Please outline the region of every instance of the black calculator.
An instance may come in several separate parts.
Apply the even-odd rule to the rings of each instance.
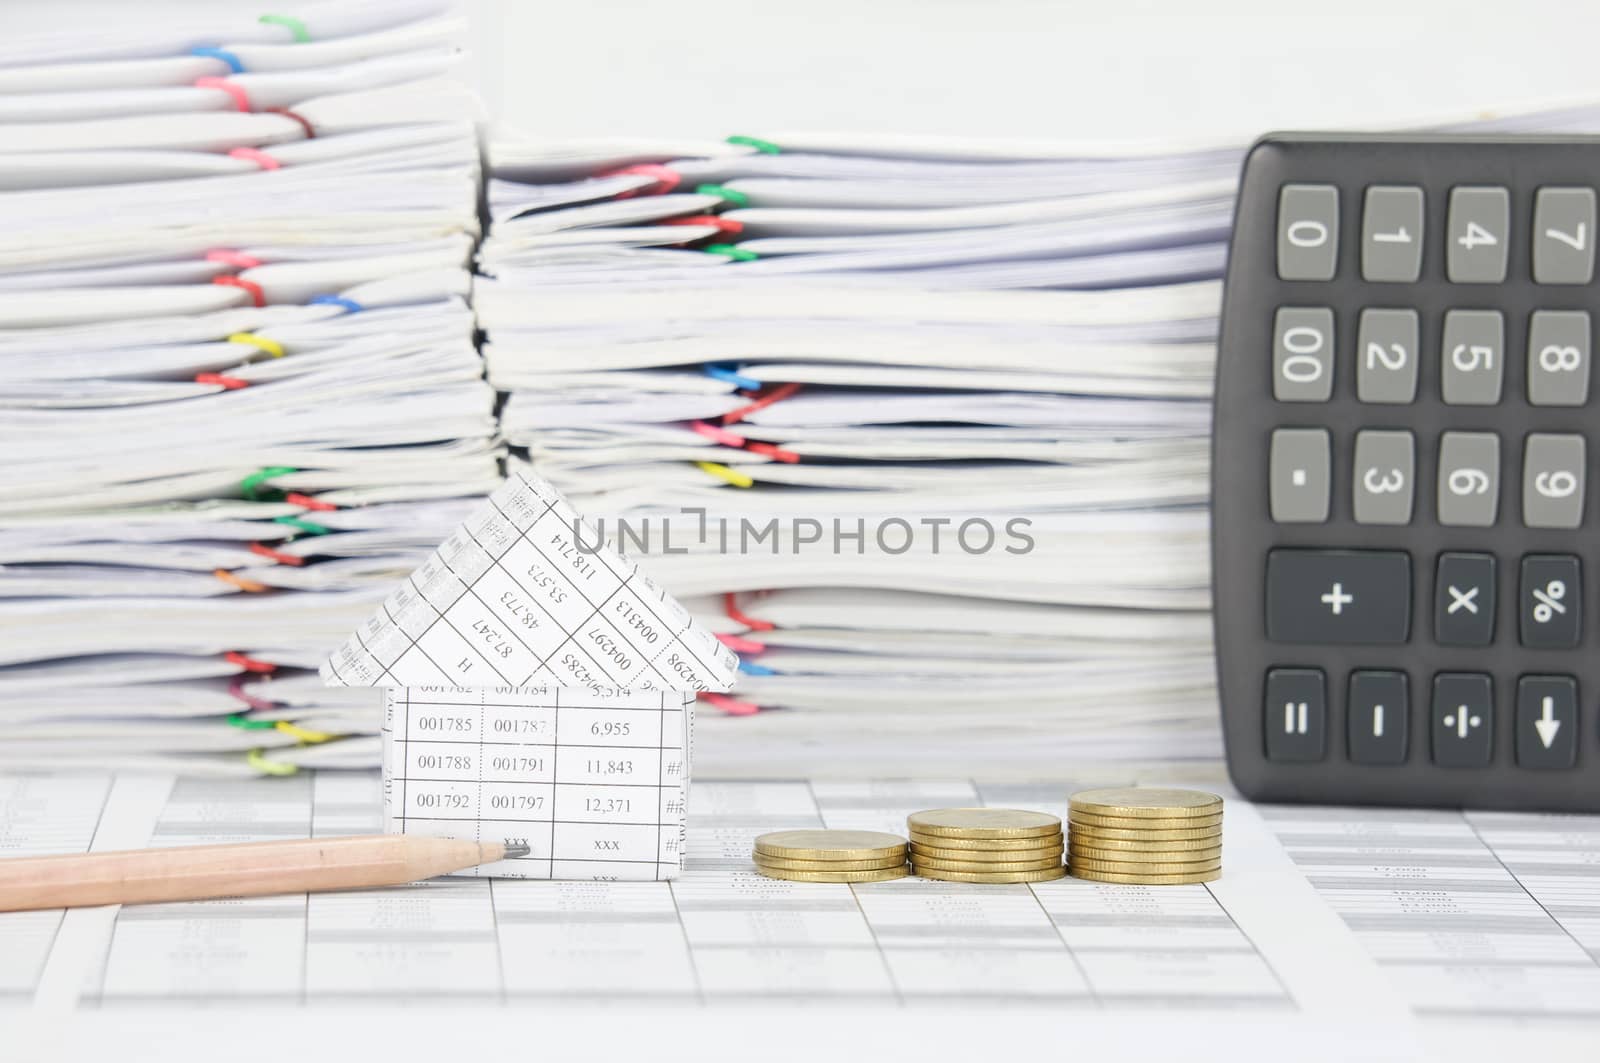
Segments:
[[[1595,320],[1600,314],[1595,268],[1600,138],[1282,134],[1261,139],[1245,160],[1227,269],[1214,404],[1212,499],[1213,590],[1220,693],[1229,769],[1241,792],[1254,799],[1507,809],[1600,810],[1600,630],[1595,614],[1600,524],[1587,492],[1590,435],[1600,428],[1591,394]]]

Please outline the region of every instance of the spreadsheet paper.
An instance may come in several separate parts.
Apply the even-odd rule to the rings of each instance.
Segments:
[[[1129,1010],[1294,1024],[1436,1029],[1546,1029],[1600,1035],[1600,816],[1266,806],[1229,799],[1223,879],[1194,886],[1114,886],[1070,879],[1026,885],[972,885],[911,879],[851,886],[778,881],[756,875],[749,859],[753,836],[772,829],[826,826],[900,831],[910,810],[983,803],[1064,813],[1071,783],[991,784],[966,781],[846,781],[696,782],[684,875],[673,883],[448,879],[384,890],[0,915],[0,1007],[116,1010],[245,1004],[261,1008],[574,1005],[669,1005],[691,1014],[795,1004],[903,1009],[957,1007],[1089,1016]],[[367,833],[381,826],[378,776],[325,774],[253,781],[105,775],[0,777],[0,855],[21,855]]]

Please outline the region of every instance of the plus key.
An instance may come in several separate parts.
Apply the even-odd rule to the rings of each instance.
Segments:
[[[1409,554],[1393,551],[1310,550],[1282,549],[1269,552],[1267,564],[1267,635],[1272,641],[1294,643],[1361,644],[1393,644],[1406,642],[1410,632],[1411,568]]]

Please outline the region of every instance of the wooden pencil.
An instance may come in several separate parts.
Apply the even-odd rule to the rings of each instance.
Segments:
[[[18,858],[0,860],[0,911],[197,900],[373,887],[412,882],[527,853],[525,846],[509,852],[505,845],[407,835],[371,835]]]

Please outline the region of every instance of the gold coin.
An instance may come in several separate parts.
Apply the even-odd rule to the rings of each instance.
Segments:
[[[1024,871],[1037,870],[1057,866],[1063,862],[1060,853],[1052,857],[1025,861],[989,862],[990,863],[959,860],[949,860],[916,856],[912,857],[912,869],[919,873],[924,869],[955,871],[965,871],[979,873]]]
[[[1220,869],[1187,874],[1132,874],[1074,868],[1070,871],[1074,877],[1082,880],[1109,883],[1140,885],[1161,885],[1194,884],[1213,881],[1221,877]]]
[[[919,846],[926,848],[994,852],[1013,850],[1024,851],[1062,845],[1063,835],[1059,832],[1038,836],[1015,838],[984,838],[941,836],[922,833],[914,829],[909,832],[913,849]]]
[[[868,860],[793,860],[769,856],[761,853],[754,853],[753,860],[757,865],[776,869],[830,871],[874,870],[905,865],[905,857],[876,858]]]
[[[1144,829],[1094,825],[1074,820],[1070,825],[1069,844],[1075,840],[1098,840],[1105,839],[1150,842],[1192,840],[1213,840],[1219,843],[1222,836],[1221,824],[1201,828]]]
[[[1135,852],[1115,850],[1073,849],[1068,852],[1068,862],[1076,862],[1086,860],[1100,862],[1114,862],[1146,867],[1150,865],[1211,862],[1220,862],[1222,850],[1218,849],[1177,852]]]
[[[801,882],[847,883],[881,882],[905,877],[908,873],[905,866],[869,870],[847,871],[814,871],[783,869],[757,865],[757,872],[766,877]]]
[[[1221,815],[1224,800],[1220,796],[1202,791],[1183,789],[1133,787],[1087,790],[1074,793],[1069,800],[1070,811],[1122,818],[1175,818],[1185,816]]]
[[[1068,846],[1069,851],[1083,849],[1137,853],[1169,853],[1221,850],[1221,834],[1201,838],[1158,840],[1107,838],[1086,835],[1076,831]]]
[[[1107,816],[1073,810],[1069,814],[1069,825],[1074,826],[1079,824],[1132,830],[1189,829],[1220,828],[1222,822],[1222,815],[1198,816],[1128,818]]]
[[[1039,870],[1010,872],[982,873],[933,869],[917,869],[915,873],[922,877],[942,881],[981,883],[1027,883],[1054,880],[1065,876],[1066,869],[1063,865]]]
[[[773,832],[761,835],[755,840],[754,849],[757,853],[784,859],[805,860],[863,860],[888,858],[904,855],[906,842],[903,837],[883,832],[855,830],[799,829]]]
[[[1060,818],[1046,813],[1002,808],[950,808],[915,812],[907,817],[908,828],[915,833],[937,837],[953,837],[974,839],[1043,837],[1060,833],[1062,826]]]
[[[1213,870],[1220,868],[1221,860],[1220,855],[1203,860],[1152,862],[1113,860],[1073,856],[1068,860],[1071,868],[1131,874],[1180,874]]]
[[[1065,849],[1059,840],[1054,845],[1036,849],[1009,849],[989,851],[926,846],[913,842],[910,850],[911,860],[928,859],[978,863],[1028,861],[1060,856]]]

